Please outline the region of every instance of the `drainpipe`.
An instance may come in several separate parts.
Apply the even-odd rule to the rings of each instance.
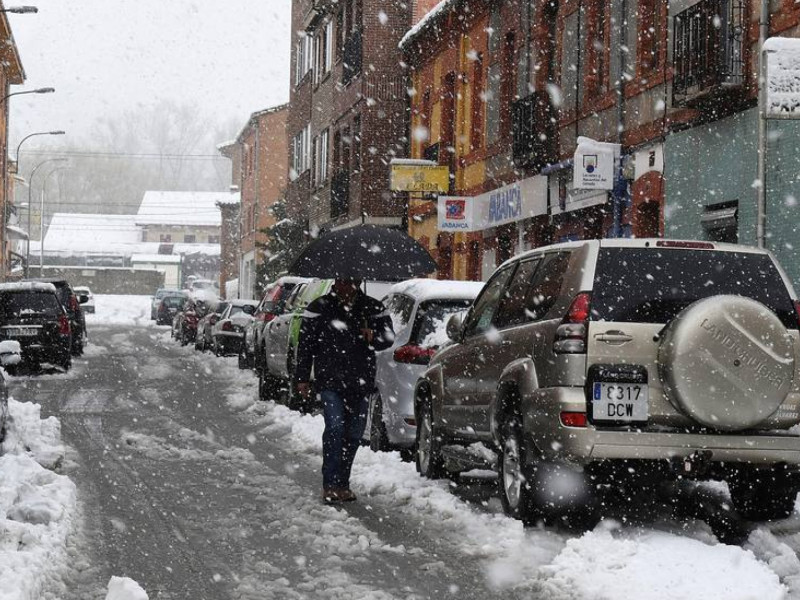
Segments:
[[[761,0],[759,28],[759,58],[758,81],[759,85],[758,132],[758,172],[757,176],[760,184],[757,188],[757,228],[756,232],[757,244],[759,248],[766,248],[766,215],[767,203],[766,168],[767,134],[766,95],[767,91],[766,74],[766,60],[764,55],[763,46],[769,34],[769,0]]]

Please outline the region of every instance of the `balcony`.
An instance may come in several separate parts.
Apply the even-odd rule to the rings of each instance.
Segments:
[[[673,85],[673,105],[681,107],[699,107],[707,102],[716,100],[732,91],[741,89],[743,84],[744,62],[744,42],[746,22],[746,0],[703,0],[674,16],[673,65],[674,74]]]
[[[538,91],[512,103],[511,111],[513,144],[512,148],[514,164],[518,166],[540,169],[557,161],[556,126],[555,112],[547,92]]]
[[[349,214],[350,186],[350,172],[343,170],[336,172],[332,179],[331,190],[331,219],[334,220]]]
[[[362,72],[362,54],[363,50],[362,33],[360,29],[351,33],[344,46],[343,57],[342,84],[346,86]]]

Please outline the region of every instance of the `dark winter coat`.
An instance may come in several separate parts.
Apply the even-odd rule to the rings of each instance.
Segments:
[[[380,302],[359,291],[351,308],[345,307],[334,294],[325,295],[308,305],[302,317],[297,353],[295,380],[299,382],[310,382],[313,365],[315,390],[354,391],[368,393],[374,390],[376,369],[375,352],[392,346],[394,335],[391,320]],[[374,332],[373,342],[369,345],[360,332],[366,328]]]

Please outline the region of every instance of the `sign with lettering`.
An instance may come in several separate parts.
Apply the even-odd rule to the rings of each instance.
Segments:
[[[439,231],[480,231],[545,214],[547,210],[547,178],[543,176],[535,176],[471,198],[457,197],[440,197],[438,207]]]
[[[391,165],[391,176],[390,187],[391,191],[433,193],[446,193],[450,186],[450,172],[448,166],[437,166],[399,163]]]
[[[620,155],[620,145],[616,144],[598,142],[586,137],[579,137],[577,148],[574,155],[573,184],[574,189],[612,190],[614,186],[614,181]]]

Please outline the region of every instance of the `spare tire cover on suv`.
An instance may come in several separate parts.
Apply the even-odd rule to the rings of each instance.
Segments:
[[[730,295],[712,297],[695,302],[680,313],[669,325],[659,349],[659,371],[666,395],[676,408],[700,424],[719,430],[735,431],[754,427],[775,412],[786,397],[792,385],[794,370],[794,353],[792,340],[778,317],[764,305],[749,298]]]

